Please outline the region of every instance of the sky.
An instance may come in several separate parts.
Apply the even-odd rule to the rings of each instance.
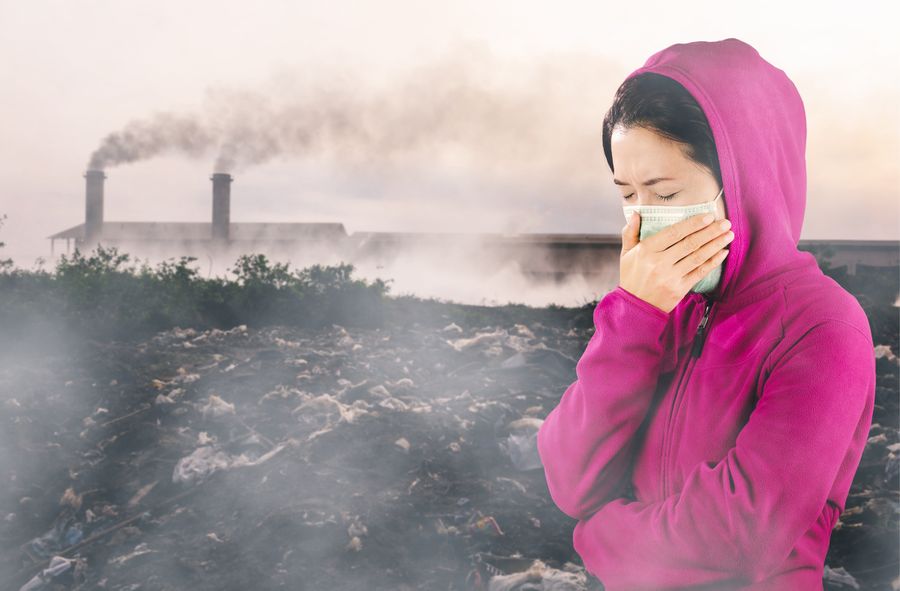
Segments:
[[[888,2],[817,2],[812,14],[809,3],[774,1],[748,3],[686,2],[457,1],[444,3],[408,0],[303,2],[33,0],[28,2],[0,0],[0,70],[5,90],[0,99],[0,215],[7,215],[0,232],[5,254],[22,267],[50,254],[48,235],[84,222],[84,173],[92,157],[109,157],[110,137],[166,123],[168,135],[142,146],[145,152],[107,159],[105,219],[121,221],[209,221],[211,171],[226,168],[233,174],[231,221],[341,221],[348,231],[422,231],[619,233],[622,225],[620,198],[602,154],[600,122],[620,81],[651,54],[672,43],[737,37],[753,45],[765,58],[786,71],[798,87],[807,110],[809,194],[803,239],[897,239],[900,235],[900,42],[894,28],[898,11]],[[299,138],[297,120],[328,120],[335,130],[348,112],[364,117],[358,138]],[[242,140],[223,152],[206,151],[207,139],[189,124],[198,118],[229,125]],[[267,127],[293,134],[289,150],[275,148]],[[178,150],[157,150],[157,142],[179,145]]]

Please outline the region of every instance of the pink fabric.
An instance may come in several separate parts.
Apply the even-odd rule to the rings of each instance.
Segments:
[[[653,55],[634,73],[655,72],[679,81],[697,100],[711,124],[721,166],[727,213],[735,234],[718,289],[709,295],[690,293],[668,314],[619,287],[602,297],[594,311],[595,331],[576,367],[576,377],[538,431],[538,447],[551,497],[563,513],[577,520],[572,543],[586,566],[611,591],[686,589],[821,590],[824,562],[832,530],[845,503],[867,439],[874,407],[875,362],[870,324],[858,301],[820,270],[813,256],[797,249],[806,204],[805,115],[802,100],[790,79],[744,42],[731,38],[720,41],[675,44]],[[705,341],[698,357],[691,356],[692,343],[707,301],[711,304]]]

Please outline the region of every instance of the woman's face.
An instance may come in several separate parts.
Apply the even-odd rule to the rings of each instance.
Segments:
[[[679,144],[645,128],[635,127],[628,129],[618,126],[613,129],[610,140],[614,169],[614,182],[620,188],[622,205],[673,205],[686,206],[712,201],[721,189],[710,171],[685,156]],[[717,219],[726,218],[725,194],[717,202]],[[675,194],[669,199],[661,198]]]

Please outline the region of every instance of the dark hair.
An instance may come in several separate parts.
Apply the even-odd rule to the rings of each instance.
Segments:
[[[669,77],[646,71],[624,81],[617,90],[612,105],[603,120],[602,135],[603,148],[610,170],[614,172],[610,139],[613,129],[617,126],[646,128],[683,145],[685,156],[710,170],[721,188],[722,184],[721,172],[712,132],[705,114],[694,98],[680,83]]]

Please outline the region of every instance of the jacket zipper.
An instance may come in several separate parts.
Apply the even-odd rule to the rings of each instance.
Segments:
[[[709,317],[713,303],[708,297],[704,296],[706,298],[706,302],[703,316],[699,324],[693,340],[692,353],[692,358],[698,358],[702,352],[702,348],[705,342]]]
[[[679,396],[682,384],[686,384],[689,375],[696,361],[700,357],[708,330],[710,313],[714,303],[708,296],[704,294],[705,304],[703,315],[695,332],[691,349],[691,353],[684,370],[678,380],[669,415],[666,420],[663,441],[663,451],[661,465],[661,480],[664,499],[668,496],[667,467],[668,448],[671,444],[669,430],[674,421],[678,406]]]

